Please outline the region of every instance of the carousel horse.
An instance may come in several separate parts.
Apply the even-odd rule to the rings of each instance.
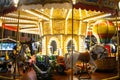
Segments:
[[[27,45],[25,44],[20,45],[22,44],[18,45],[16,45],[13,50],[13,54],[11,56],[13,65],[16,63],[22,65],[23,69],[23,71],[24,73],[26,69],[27,70],[26,68],[30,67],[29,66],[29,60],[31,56],[30,55],[30,50],[29,50]]]
[[[72,64],[73,66],[74,73],[76,73],[74,69],[75,69],[75,66],[76,62],[81,61],[79,62],[89,63],[87,64],[91,65],[91,72],[96,72],[94,71],[98,68],[97,67],[95,63],[95,60],[100,59],[102,59],[108,56],[108,52],[106,48],[104,46],[96,44],[96,45],[92,47],[90,51],[81,52],[75,51],[74,50],[72,55],[72,52],[66,53],[64,58],[66,66],[66,69],[72,68]]]
[[[28,68],[32,66],[36,73],[37,77],[38,80],[52,80],[51,67],[50,67],[46,70],[44,71],[40,69],[42,68],[40,68],[35,64],[36,62],[36,56],[35,55],[31,56],[29,47],[27,45],[23,44],[21,47],[19,52],[17,56],[16,57],[17,60],[22,62],[23,64],[23,72],[24,72],[28,69],[30,69]],[[26,64],[27,61],[27,66]]]

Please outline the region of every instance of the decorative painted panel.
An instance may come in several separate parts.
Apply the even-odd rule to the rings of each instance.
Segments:
[[[78,34],[79,28],[79,21],[74,21],[73,26],[73,34]],[[67,31],[68,33],[66,34],[72,34],[72,20],[68,20],[70,21],[67,21],[67,28],[68,26]]]
[[[53,27],[52,25],[53,29],[53,34],[64,34],[65,30],[64,32],[65,28],[64,30],[65,23],[64,20],[54,20],[53,23]]]
[[[43,33],[44,35],[49,34],[51,34],[51,30],[49,22],[44,22],[43,27]]]

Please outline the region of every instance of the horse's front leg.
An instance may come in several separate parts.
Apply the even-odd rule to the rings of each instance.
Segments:
[[[94,60],[90,60],[89,63],[91,67],[90,70],[91,73],[94,73],[96,71],[97,67],[96,62],[95,64]]]

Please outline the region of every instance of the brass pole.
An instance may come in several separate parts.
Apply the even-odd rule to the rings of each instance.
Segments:
[[[117,46],[118,58],[118,68],[117,66],[118,70],[118,76],[120,79],[120,52],[119,39],[119,35],[118,24],[117,19],[118,21],[118,13],[119,11],[117,9],[116,21],[117,34]]]
[[[72,10],[72,44],[71,42],[72,46],[72,55],[71,59],[72,57],[71,62],[71,70],[72,68],[71,73],[71,79],[69,80],[73,80],[73,48],[74,46],[73,41],[74,35],[73,37],[74,32],[73,34],[74,24],[74,14],[73,5],[73,1],[71,0]]]
[[[18,68],[18,65],[17,62],[19,62],[17,61],[17,58],[15,58],[15,61],[14,64],[15,64],[15,67],[14,67],[14,74],[13,75],[14,75],[13,78],[15,79],[16,78],[16,76],[20,76],[19,68]],[[19,39],[20,39],[20,33],[19,33],[19,18],[20,18],[20,11],[18,10],[18,24],[17,24],[17,32],[16,32],[17,34],[16,34],[16,40],[17,41],[16,44],[17,46],[19,46],[18,42],[19,42]],[[18,56],[15,54],[16,57]],[[17,48],[17,47],[16,47]],[[17,49],[16,50],[17,50]]]
[[[2,23],[2,32],[1,30],[2,34],[1,38],[2,40],[4,36],[4,28]],[[1,42],[1,48],[2,49],[3,39],[2,41]],[[1,55],[2,54],[2,50],[1,49]]]
[[[90,44],[89,49],[90,51],[90,47],[92,46],[92,32],[90,32]]]
[[[117,32],[117,46],[118,58],[118,68],[117,66],[118,70],[118,74],[117,74],[120,79],[120,45],[119,36],[119,32],[118,27],[119,29],[118,25],[118,21],[119,13],[119,0],[118,3],[116,13],[116,26],[117,30],[116,28]]]
[[[20,11],[18,9],[18,22],[17,27],[17,31],[16,38],[18,42],[20,38],[20,34],[19,29],[20,31],[19,25],[19,21],[20,15]]]

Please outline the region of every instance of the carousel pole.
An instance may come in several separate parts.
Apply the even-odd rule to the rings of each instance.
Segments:
[[[92,48],[92,32],[90,32],[90,40],[89,51],[91,46]]]
[[[74,38],[73,31],[74,21],[74,17],[73,13],[74,15],[73,4],[73,0],[71,0],[72,10],[72,42],[71,47],[72,45],[72,57],[71,64],[72,62],[71,66],[71,70],[72,68],[71,73],[71,79],[69,80],[73,80],[73,44],[74,46],[73,41],[73,36]]]
[[[120,6],[120,0],[118,3],[117,13],[116,17],[116,21],[117,33],[117,43],[118,47],[117,45],[118,55],[118,76],[120,80],[120,41],[118,40],[120,40],[119,36],[119,32],[118,27],[119,29],[118,24],[117,20],[118,21]]]
[[[20,15],[20,11],[18,9],[18,20],[17,29],[17,33],[16,37],[17,41],[20,41],[20,36],[19,29],[20,31],[19,25],[19,21]]]
[[[2,24],[2,31],[1,31],[2,33],[1,32],[2,36],[1,37],[2,40],[4,36],[4,28]],[[3,43],[3,40],[1,41],[1,55],[2,55],[2,43]],[[3,24],[3,23],[2,23]]]
[[[20,11],[18,9],[18,19],[17,30],[16,34],[17,32],[16,37],[16,41],[17,41],[16,45],[17,45],[16,49],[17,51],[17,47],[20,45],[18,44],[20,40],[18,39],[20,39],[19,26],[19,21],[20,15]],[[14,74],[13,78],[16,79],[16,76],[20,76],[19,67],[18,69],[18,65],[17,61],[18,63],[17,58],[15,58],[14,66],[15,64],[14,70]],[[16,55],[20,53],[16,53],[15,56],[18,56]]]

